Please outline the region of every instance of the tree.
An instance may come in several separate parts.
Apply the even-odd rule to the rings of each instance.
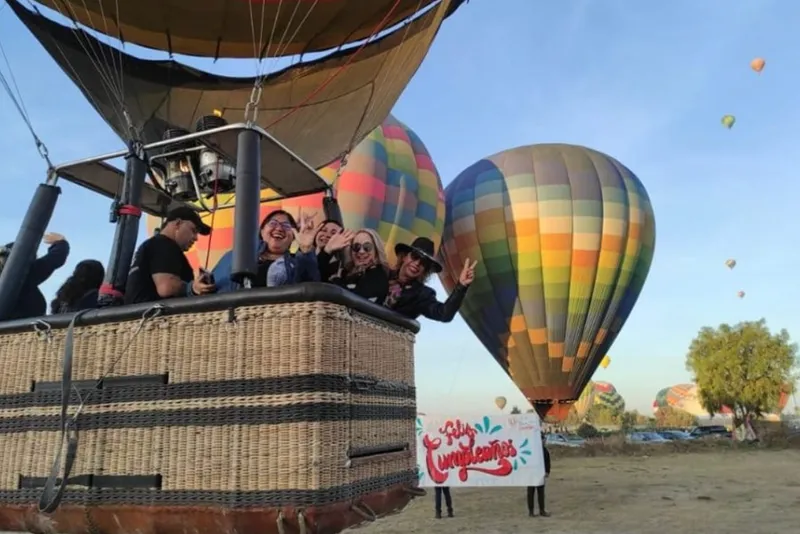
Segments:
[[[510,412],[510,414],[520,414],[522,413],[520,409],[515,405],[516,406],[513,406]]]
[[[626,433],[634,429],[637,424],[638,420],[638,412],[633,411],[631,412],[624,412],[620,414],[618,418],[620,426],[622,431]]]
[[[772,411],[778,403],[781,392],[787,383],[793,383],[792,373],[797,363],[797,346],[790,342],[788,331],[782,330],[776,334],[771,334],[764,319],[756,322],[745,322],[734,325],[722,324],[718,328],[704,327],[690,345],[685,367],[693,374],[700,390],[700,401],[710,414],[719,413],[724,405],[733,410],[735,419],[739,422],[750,416],[757,416]]]
[[[601,405],[593,405],[590,409],[587,415],[587,420],[596,426],[607,426],[619,424],[619,413],[607,406]]]
[[[662,428],[685,428],[697,425],[697,419],[692,415],[684,411],[676,409],[670,406],[666,406],[660,409],[656,415],[656,426]]]

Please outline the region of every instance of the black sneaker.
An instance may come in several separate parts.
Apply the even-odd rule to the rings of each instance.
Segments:
[[[435,514],[435,518],[437,519],[441,519],[442,517],[442,515],[440,511],[437,511]]]
[[[453,510],[448,510],[447,515],[448,518],[453,518],[454,516]]]
[[[551,515],[550,513],[545,511],[541,511],[540,514],[541,517],[550,517]]]
[[[528,517],[536,517],[536,514],[531,510],[528,515],[530,516]]]

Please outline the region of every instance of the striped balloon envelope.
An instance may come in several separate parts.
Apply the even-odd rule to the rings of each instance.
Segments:
[[[603,406],[620,413],[624,411],[625,407],[625,402],[623,398],[616,389],[614,385],[608,382],[594,382],[594,405],[599,406]]]
[[[649,198],[641,181],[627,168],[609,156],[584,147],[561,144],[523,146],[482,159],[459,174],[445,190],[446,219],[440,256],[445,268],[440,278],[445,288],[452,292],[465,259],[478,260],[474,281],[459,312],[474,333],[543,417],[564,419],[612,345],[634,306],[650,269],[655,243],[655,219]]]
[[[595,399],[595,395],[594,382],[590,381],[584,388],[578,399],[574,404],[572,408],[578,417],[581,418],[585,417],[588,413],[589,409],[593,406]]]
[[[390,115],[380,127],[376,129],[349,153],[344,169],[339,172],[340,162],[336,162],[318,171],[329,184],[335,180],[334,188],[340,206],[345,226],[351,229],[369,228],[377,231],[386,244],[386,252],[391,262],[395,261],[394,246],[399,243],[409,243],[419,236],[429,237],[438,248],[444,224],[444,196],[440,176],[424,144],[412,130]],[[186,254],[192,265],[213,267],[222,255],[231,249],[233,240],[234,209],[225,209],[204,216],[204,221],[214,229],[209,237],[200,236],[195,246]],[[322,208],[323,193],[279,201],[263,203],[261,207],[261,218],[278,209],[283,209],[298,219],[302,213],[313,216],[318,223],[325,217]],[[234,195],[219,195],[218,205],[234,204]],[[151,235],[159,223],[156,218],[147,217],[148,230]],[[270,190],[262,190],[262,198],[274,197],[275,193]]]

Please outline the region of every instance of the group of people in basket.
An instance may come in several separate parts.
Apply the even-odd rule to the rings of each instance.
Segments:
[[[261,221],[258,238],[258,272],[250,287],[274,287],[310,281],[326,282],[338,285],[374,303],[388,307],[400,314],[413,319],[423,316],[435,321],[448,322],[454,318],[474,277],[475,262],[465,261],[457,285],[445,302],[438,301],[435,291],[425,283],[429,276],[443,270],[436,258],[433,243],[428,237],[419,237],[410,244],[396,244],[397,265],[388,265],[383,239],[372,229],[347,230],[337,221],[327,220],[315,225],[312,216],[305,216],[299,224],[291,214],[282,209],[270,213]],[[124,294],[124,304],[153,302],[176,297],[187,297],[236,290],[243,281],[232,278],[233,252],[225,254],[211,272],[193,270],[185,254],[201,235],[210,235],[211,229],[193,209],[182,207],[169,212],[157,234],[142,243],[134,255]],[[34,261],[10,316],[0,318],[4,320],[29,318],[45,315],[47,311],[46,301],[39,287],[66,263],[70,250],[68,241],[60,234],[48,233],[43,240],[49,245],[48,252]],[[98,306],[98,295],[105,273],[102,262],[90,259],[78,263],[73,273],[59,289],[49,311],[54,314],[73,312]],[[0,249],[0,273],[13,247],[11,243]],[[295,252],[289,251],[294,242],[298,246]]]

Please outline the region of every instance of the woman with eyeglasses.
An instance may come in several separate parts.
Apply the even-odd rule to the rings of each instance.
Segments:
[[[372,229],[363,229],[356,232],[345,230],[330,237],[326,245],[319,255],[318,262],[323,265],[330,261],[333,255],[342,250],[344,259],[340,274],[329,281],[345,288],[368,300],[379,304],[383,303],[387,295],[389,279],[389,270],[385,250],[385,246],[379,235]]]
[[[429,238],[419,237],[410,245],[400,243],[396,245],[397,269],[391,273],[388,295],[384,305],[405,316],[416,320],[421,315],[429,319],[440,322],[450,322],[458,311],[466,294],[468,288],[474,279],[474,270],[477,262],[471,262],[467,259],[460,274],[458,283],[445,302],[439,302],[436,296],[435,290],[424,284],[431,275],[442,271],[442,266],[434,256],[434,244]]]
[[[259,229],[258,250],[258,273],[251,287],[267,287],[270,267],[278,260],[289,267],[296,266],[298,262],[302,262],[297,271],[299,276],[309,271],[305,261],[313,258],[316,267],[316,259],[312,251],[308,254],[298,255],[297,259],[288,250],[298,234],[298,226],[292,215],[283,210],[275,210],[267,215],[262,221]],[[230,279],[233,266],[233,250],[222,256],[212,272],[218,292],[224,292],[231,291],[238,287]],[[275,285],[281,285],[288,282],[296,282],[294,275],[288,277],[282,277],[283,282]],[[302,279],[317,279],[318,275],[314,276],[310,273]]]

